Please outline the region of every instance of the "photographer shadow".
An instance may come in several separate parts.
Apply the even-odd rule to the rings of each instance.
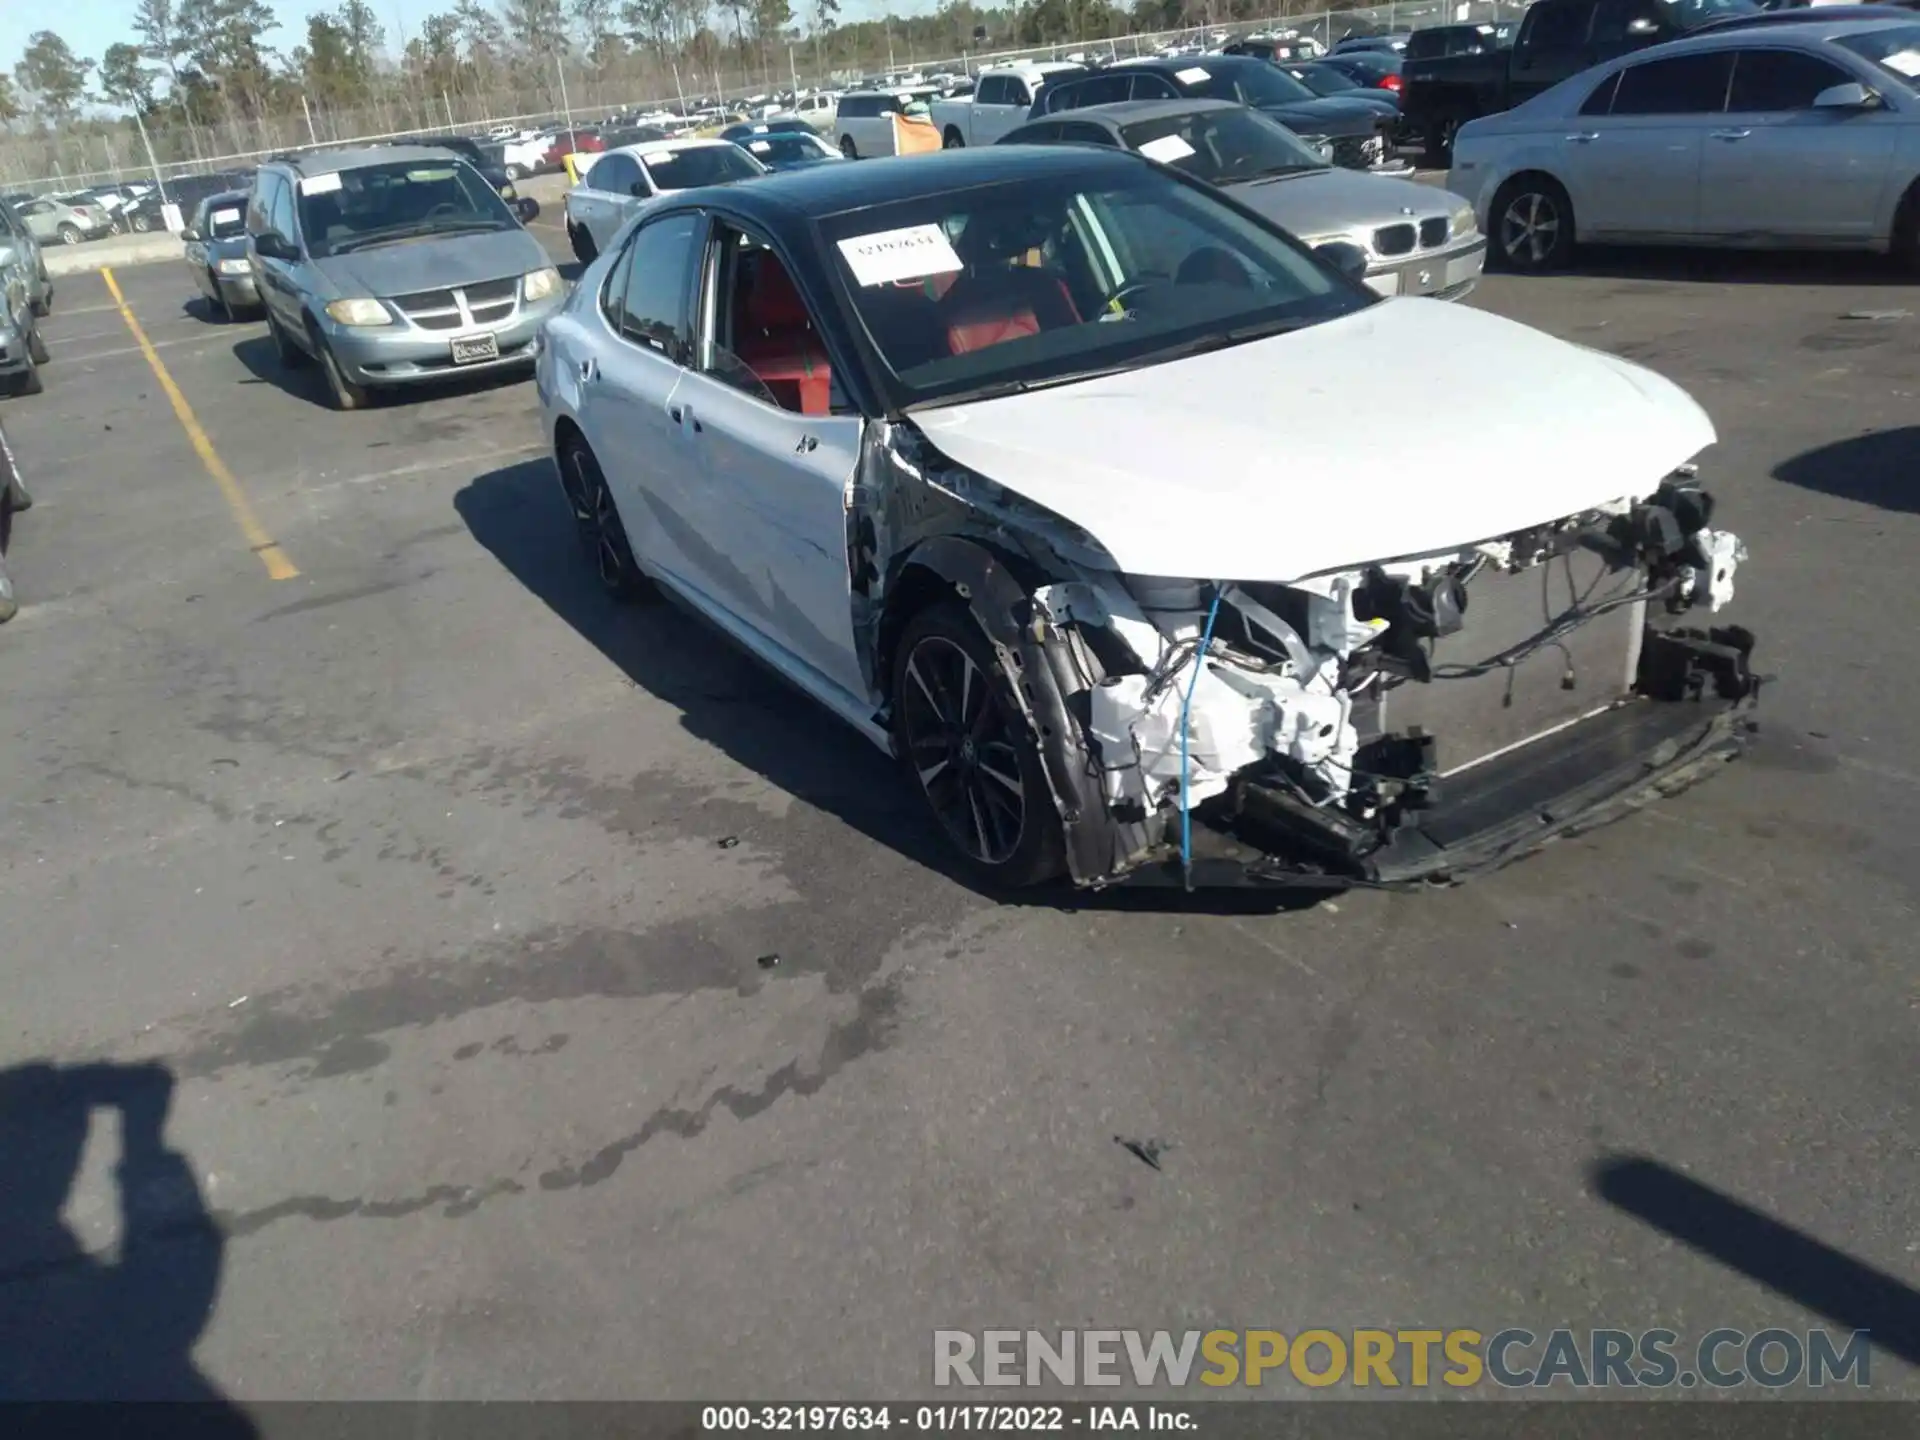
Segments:
[[[243,1437],[256,1433],[251,1423],[196,1367],[191,1352],[214,1310],[226,1241],[210,1215],[186,1158],[166,1145],[165,1134],[174,1078],[160,1065],[97,1064],[67,1067],[38,1062],[0,1072],[0,1402],[166,1400],[191,1404],[195,1432]],[[120,1220],[117,1254],[91,1252],[61,1214],[76,1181],[96,1111],[119,1116],[120,1153],[113,1177]]]

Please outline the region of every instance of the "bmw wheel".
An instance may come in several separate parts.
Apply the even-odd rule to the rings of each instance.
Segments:
[[[1490,208],[1493,234],[1491,238],[1498,258],[1507,269],[1523,273],[1543,273],[1565,267],[1574,250],[1574,219],[1571,204],[1564,188],[1549,176],[1536,173],[1515,177],[1500,188]]]
[[[1064,867],[1064,840],[1033,733],[1016,698],[1015,684],[968,609],[949,601],[921,611],[909,621],[896,653],[892,688],[896,750],[912,784],[971,870],[993,885],[1014,889],[1057,877]]]
[[[559,458],[560,481],[575,524],[577,538],[604,591],[616,601],[630,601],[651,596],[654,588],[637,564],[616,505],[598,461],[583,439],[575,439],[564,447]]]

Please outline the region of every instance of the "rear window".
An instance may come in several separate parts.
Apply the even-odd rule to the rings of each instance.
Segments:
[[[218,240],[233,238],[245,234],[245,220],[246,196],[232,196],[210,203],[206,228],[208,238]]]

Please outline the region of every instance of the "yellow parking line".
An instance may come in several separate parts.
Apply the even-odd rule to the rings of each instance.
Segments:
[[[245,539],[266,568],[269,578],[278,581],[295,578],[301,573],[262,526],[244,489],[226,466],[128,304],[110,268],[103,268],[100,273],[129,331],[169,399],[178,420],[209,475],[219,487]]]

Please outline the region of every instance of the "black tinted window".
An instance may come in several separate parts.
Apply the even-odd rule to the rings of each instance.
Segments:
[[[1849,82],[1851,77],[1827,61],[1796,51],[1754,49],[1737,53],[1727,109],[1748,112],[1800,110],[1812,108],[1815,97],[1826,88]]]
[[[584,183],[590,189],[624,195],[630,192],[633,185],[641,178],[637,163],[629,156],[616,154],[607,156],[597,162],[589,172]]]
[[[871,97],[850,96],[843,99],[838,106],[838,115],[842,118],[860,118],[873,114]]]
[[[1731,56],[1728,52],[1676,56],[1629,67],[1621,73],[1611,112],[1615,115],[1678,115],[1720,112],[1724,107]]]
[[[1059,137],[1062,141],[1113,146],[1117,143],[1111,132],[1095,124],[1067,122],[1059,126]]]
[[[643,225],[634,236],[619,267],[629,272],[620,284],[620,300],[613,316],[623,336],[656,349],[677,361],[683,360],[689,347],[687,319],[689,281],[698,216],[681,213]]]
[[[1536,3],[1526,14],[1518,44],[1528,49],[1571,49],[1584,45],[1591,13],[1585,6],[1572,4]]]
[[[1612,73],[1596,88],[1581,107],[1579,113],[1583,115],[1604,115],[1609,113],[1619,81],[1619,72]]]
[[[1123,72],[1101,76],[1085,82],[1075,87],[1073,105],[1077,107],[1123,102],[1129,98],[1133,77]]]

